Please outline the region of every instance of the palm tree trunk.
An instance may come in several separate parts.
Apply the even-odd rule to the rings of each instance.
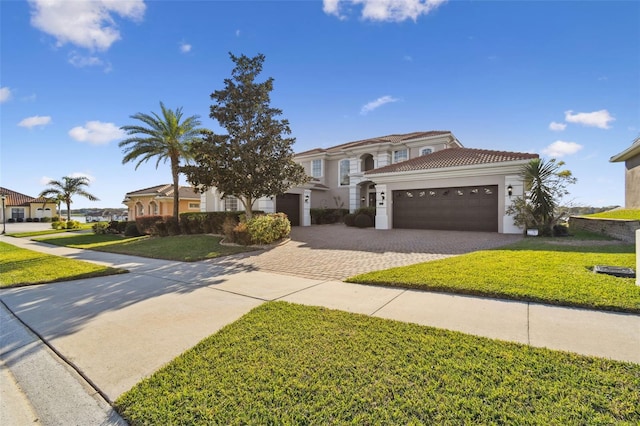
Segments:
[[[174,219],[178,224],[179,220],[179,179],[178,164],[178,160],[172,160],[172,166],[171,164],[172,172],[174,193],[173,214]]]
[[[70,222],[71,218],[70,212],[70,208],[71,202],[69,198],[67,201],[66,199],[67,211],[67,223]]]

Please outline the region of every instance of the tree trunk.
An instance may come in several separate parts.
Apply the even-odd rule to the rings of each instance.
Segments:
[[[173,184],[174,191],[173,204],[173,216],[175,221],[179,223],[179,175],[177,162],[172,159],[172,167],[171,165],[172,170]]]
[[[66,200],[67,210],[67,221],[68,223],[71,219],[70,208],[71,202],[68,198],[68,200]]]

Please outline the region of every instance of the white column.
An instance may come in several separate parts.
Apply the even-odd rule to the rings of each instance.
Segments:
[[[354,184],[351,184],[349,188],[349,211],[350,213],[354,213],[359,207],[360,206],[358,194],[358,185]]]
[[[522,234],[524,230],[516,226],[514,222],[513,216],[506,214],[506,210],[512,205],[516,198],[524,196],[524,190],[522,178],[517,175],[505,175],[504,190],[504,206],[502,226],[502,233],[509,234]],[[509,195],[509,187],[511,187],[511,195]]]
[[[301,226],[310,226],[311,224],[310,208],[311,202],[311,190],[305,189],[303,193],[303,210],[302,215]]]
[[[640,285],[640,229],[636,229],[636,285]]]
[[[390,198],[391,194],[388,193],[386,185],[376,184],[376,207],[375,228],[377,229],[386,230],[391,228],[389,221],[389,210],[391,207]]]

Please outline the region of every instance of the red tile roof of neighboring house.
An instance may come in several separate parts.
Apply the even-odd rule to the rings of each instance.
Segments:
[[[169,197],[173,197],[174,192],[172,184],[163,184],[147,188],[126,193],[124,197],[139,196],[150,196]],[[179,199],[200,199],[200,195],[195,188],[187,186],[179,186]]]
[[[43,203],[46,201],[45,198],[40,197],[36,198],[10,190],[4,187],[0,187],[0,195],[4,195],[6,198],[5,202],[5,206],[28,206],[32,203]]]
[[[449,148],[408,160],[365,172],[366,175],[395,172],[414,171],[419,170],[466,166],[532,159],[540,157],[536,154],[488,150],[467,148]]]
[[[317,148],[299,153],[296,154],[297,156],[302,155],[306,155],[318,153],[325,153],[339,152],[343,150],[372,144],[387,143],[395,144],[421,138],[441,135],[450,134],[450,131],[423,131],[419,132],[415,132],[403,134],[395,134],[367,139],[349,142],[329,148]]]

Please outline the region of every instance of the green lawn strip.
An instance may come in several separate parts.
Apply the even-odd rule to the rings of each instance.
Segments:
[[[46,230],[36,231],[16,233],[7,234],[8,236],[20,238],[26,238],[44,235],[55,234],[74,233],[85,229],[78,229],[60,230],[48,229]]]
[[[640,365],[581,356],[484,338],[422,326],[319,308],[275,302],[263,305],[198,344],[120,397],[115,403],[116,408],[131,425],[288,424],[637,424],[640,420]]]
[[[85,235],[65,236],[58,238],[49,238],[37,240],[50,244],[122,254],[161,259],[183,261],[195,261],[240,253],[252,250],[244,247],[220,245],[221,238],[209,235],[185,235],[165,237],[144,237],[126,238],[118,235],[108,234],[104,235],[86,234]]]
[[[583,217],[594,218],[616,219],[635,220],[640,220],[640,209],[620,209],[587,215]]]
[[[82,279],[110,275],[127,272],[126,270],[102,266],[86,262],[41,253],[13,246],[0,241],[0,288]]]
[[[633,268],[635,264],[634,246],[630,244],[595,245],[554,245],[552,241],[526,239],[521,242],[498,249],[481,251],[436,261],[368,273],[349,278],[348,282],[393,286],[540,302],[551,304],[640,313],[640,286],[635,285],[635,279],[615,277],[591,272],[594,265],[608,265]]]

